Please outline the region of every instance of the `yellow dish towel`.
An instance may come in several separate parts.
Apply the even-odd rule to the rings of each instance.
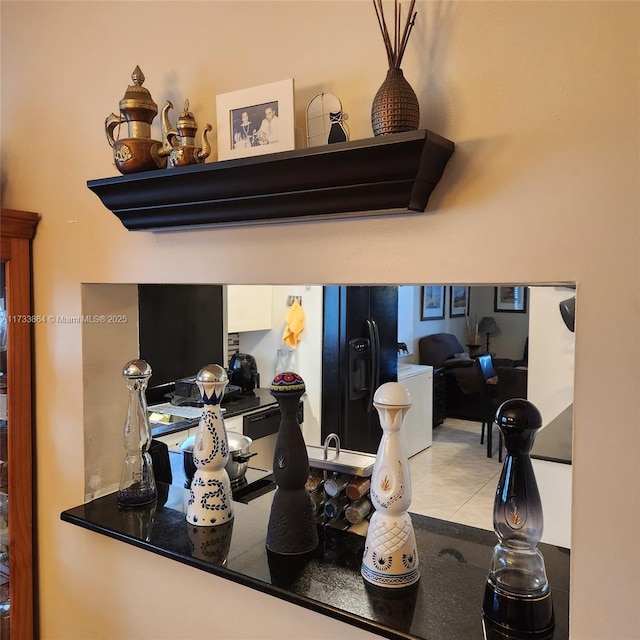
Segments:
[[[305,325],[305,316],[301,305],[297,299],[295,299],[286,317],[286,324],[283,336],[283,343],[294,349],[296,348]]]

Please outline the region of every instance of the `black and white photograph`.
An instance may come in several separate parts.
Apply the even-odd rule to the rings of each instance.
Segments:
[[[253,147],[260,145],[273,144],[279,142],[278,127],[279,122],[278,113],[278,101],[249,106],[237,109],[231,111],[233,134],[231,142],[233,149]]]
[[[282,81],[217,96],[218,150],[218,159],[221,160],[294,149],[293,79]]]

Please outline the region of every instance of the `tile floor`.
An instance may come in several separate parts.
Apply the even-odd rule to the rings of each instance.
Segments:
[[[410,458],[412,485],[412,499],[410,511],[421,514],[493,531],[493,501],[502,466],[497,457],[498,438],[494,429],[494,454],[492,458],[486,457],[486,445],[480,445],[480,423],[470,421],[447,418],[442,425],[434,429],[432,447]]]

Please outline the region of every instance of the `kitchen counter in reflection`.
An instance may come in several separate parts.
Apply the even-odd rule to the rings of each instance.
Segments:
[[[140,511],[119,511],[115,493],[62,512],[62,520],[139,547],[326,615],[387,638],[419,638],[430,640],[480,640],[484,637],[481,618],[481,604],[495,536],[493,532],[412,514],[419,555],[421,578],[415,588],[409,590],[375,589],[366,584],[359,572],[365,539],[355,534],[326,529],[317,550],[306,558],[279,557],[266,552],[265,539],[272,492],[248,504],[234,503],[235,519],[223,527],[201,528],[190,526],[185,519],[188,491],[175,486],[160,485],[160,500],[154,508]],[[541,544],[554,601],[556,624],[553,640],[568,639],[570,554],[567,549]]]
[[[269,389],[257,388],[252,391],[245,392],[224,400],[221,406],[223,410],[223,417],[228,419],[233,417],[268,408],[278,404]],[[181,410],[180,406],[175,406],[175,414],[167,424],[152,422],[152,436],[155,438],[171,434],[192,427],[197,426],[202,412],[202,407],[185,407],[190,416],[180,420]],[[160,405],[150,405],[149,410],[153,412],[158,406],[163,407],[161,413],[168,413],[172,406],[168,401]]]

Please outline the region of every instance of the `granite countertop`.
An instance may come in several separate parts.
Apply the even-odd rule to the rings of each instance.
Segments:
[[[481,611],[485,582],[496,537],[493,532],[412,514],[422,576],[415,588],[377,590],[363,580],[359,570],[365,542],[364,537],[327,528],[322,531],[320,545],[313,554],[303,558],[276,556],[265,549],[265,539],[270,503],[234,503],[235,517],[228,525],[208,528],[190,526],[185,519],[188,491],[176,486],[160,485],[160,497],[157,505],[142,511],[119,511],[115,493],[62,512],[62,520],[139,547],[321,613],[388,638],[418,638],[430,640],[480,640],[484,638]],[[568,639],[569,607],[569,550],[541,543],[554,602],[556,625],[553,640]],[[258,500],[270,500],[273,493]]]
[[[252,391],[244,393],[229,400],[223,402],[222,407],[225,410],[224,417],[231,417],[260,409],[264,409],[278,403],[271,393],[269,389],[257,388]]]
[[[252,391],[246,392],[224,401],[221,406],[224,411],[222,416],[229,418],[277,405],[277,402],[268,389],[257,388]],[[171,434],[197,425],[202,411],[200,407],[182,407],[191,417],[182,416],[181,407],[175,406],[175,414],[168,423],[152,423],[152,436],[157,437]],[[162,413],[166,413],[172,407],[168,402],[161,405],[153,405],[148,408],[152,412],[158,407],[162,407]]]

